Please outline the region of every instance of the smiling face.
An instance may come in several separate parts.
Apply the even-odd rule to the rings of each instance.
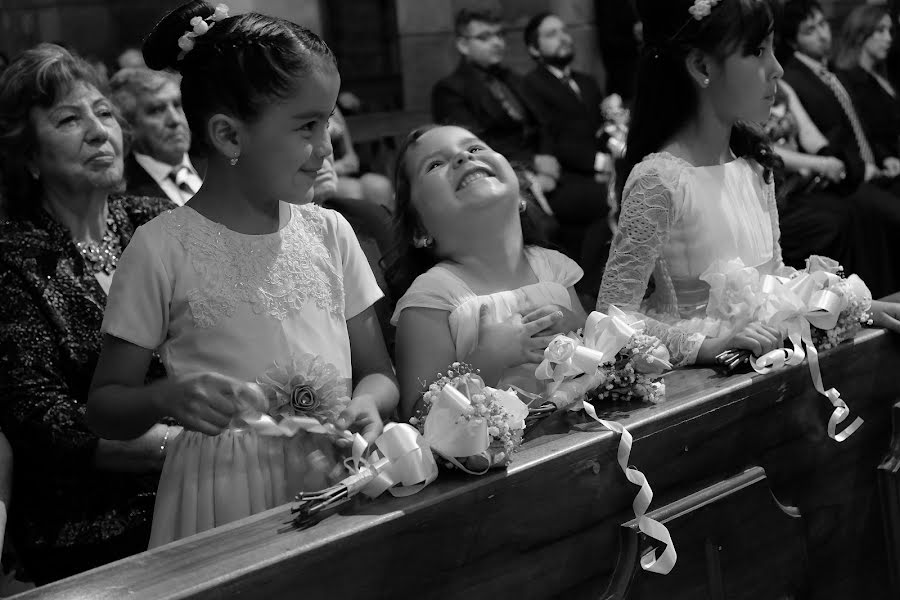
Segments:
[[[741,47],[716,64],[711,74],[709,89],[713,104],[722,120],[727,122],[744,121],[763,123],[768,119],[777,89],[777,81],[783,76],[783,69],[774,55],[773,34],[770,33],[757,48],[753,48],[749,54],[745,54],[746,48]]]
[[[459,236],[465,236],[476,218],[480,224],[513,218],[518,219],[519,188],[517,176],[505,157],[497,153],[467,130],[459,127],[439,127],[424,133],[405,155],[405,167],[410,183],[410,195],[412,207],[419,216],[421,227],[436,240],[438,246],[452,246]]]
[[[326,157],[333,152],[327,128],[330,116],[334,109],[340,85],[340,78],[335,67],[323,61],[301,76],[294,94],[266,108],[259,118],[243,127],[238,167],[251,186],[271,198],[297,204],[311,201],[316,177]]]
[[[879,63],[885,60],[890,49],[892,41],[891,21],[890,16],[886,15],[882,17],[873,33],[864,41],[862,48],[862,52],[868,54],[875,63]]]
[[[122,131],[114,115],[111,102],[93,86],[82,82],[77,82],[49,108],[37,107],[31,110],[30,116],[37,143],[37,151],[31,162],[31,166],[36,169],[44,187],[55,187],[73,191],[114,190],[120,186],[123,177],[122,142]]]

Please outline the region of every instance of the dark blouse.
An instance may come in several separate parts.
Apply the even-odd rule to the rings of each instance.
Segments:
[[[86,426],[85,415],[89,388],[101,347],[100,327],[107,297],[64,228],[45,211],[30,219],[0,222],[0,289],[5,297],[0,304],[0,427],[12,445],[15,463],[10,523],[10,533],[27,573],[41,584],[146,548],[159,474],[142,475],[95,470],[92,462],[99,438]],[[137,227],[174,205],[162,199],[113,195],[107,204],[124,249]],[[159,362],[150,369],[161,375]]]
[[[864,128],[866,134],[879,165],[888,157],[900,157],[900,99],[891,95],[872,74],[858,66],[851,69],[837,71],[838,76],[850,95]]]

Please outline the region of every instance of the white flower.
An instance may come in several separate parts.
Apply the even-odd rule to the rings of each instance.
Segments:
[[[229,7],[223,3],[219,3],[215,8],[214,14],[210,17],[212,21],[217,22],[229,17]]]
[[[710,14],[711,10],[720,0],[695,0],[693,6],[689,8],[689,12],[697,21],[701,20]]]
[[[184,54],[185,53],[190,52],[194,47],[195,43],[192,36],[187,33],[178,39],[178,45]]]
[[[546,358],[552,362],[557,363],[562,363],[572,358],[575,352],[576,346],[576,342],[572,339],[565,336],[559,335],[551,341],[546,350]]]
[[[205,34],[209,30],[210,26],[202,17],[196,16],[190,20],[190,24],[193,29],[193,33],[198,36]]]

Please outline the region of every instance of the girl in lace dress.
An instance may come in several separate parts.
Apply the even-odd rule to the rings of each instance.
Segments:
[[[392,321],[397,325],[397,357],[401,391],[401,414],[408,418],[429,383],[453,361],[465,361],[480,369],[486,384],[494,386],[515,385],[529,392],[538,391],[534,372],[553,333],[581,328],[586,318],[572,287],[582,277],[582,270],[566,256],[539,246],[526,211],[529,205],[520,188],[520,179],[506,159],[464,128],[429,126],[413,131],[399,154],[396,179],[398,213],[408,247],[407,277],[419,275],[399,301]]]
[[[780,333],[754,322],[748,325],[719,322],[705,317],[710,288],[700,277],[715,261],[737,259],[763,273],[772,273],[783,265],[779,240],[779,222],[771,173],[778,159],[755,124],[766,122],[783,70],[773,55],[773,16],[768,3],[756,0],[722,0],[714,4],[689,0],[638,0],[645,41],[626,159],[633,167],[624,188],[621,216],[597,302],[598,309],[605,310],[610,304],[644,314],[649,332],[665,342],[676,365],[709,362],[727,348],[743,348],[760,355],[782,344]],[[899,329],[896,305],[872,304],[877,323]],[[654,289],[647,295],[651,276]]]
[[[312,416],[361,433],[371,442],[382,430],[382,417],[395,410],[399,393],[372,305],[382,295],[349,224],[337,213],[309,204],[317,171],[332,150],[326,128],[341,84],[333,56],[325,44],[311,32],[290,22],[253,13],[231,17],[201,1],[192,1],[164,17],[145,42],[144,54],[150,68],[173,68],[181,71],[184,106],[197,148],[209,161],[205,184],[188,204],[164,214],[138,229],[116,272],[102,328],[105,338],[89,401],[89,420],[104,437],[133,438],[162,416],[172,416],[190,430],[170,442],[156,502],[150,547],[156,546],[286,503],[299,491],[329,486],[339,458],[330,438],[303,432],[290,436],[262,435],[252,425],[261,414]],[[164,383],[144,385],[145,367],[157,348],[170,376]],[[196,35],[186,44],[182,35],[193,28]]]

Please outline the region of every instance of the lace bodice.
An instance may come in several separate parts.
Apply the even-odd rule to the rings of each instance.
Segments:
[[[238,303],[248,303],[255,314],[266,314],[281,321],[292,311],[299,311],[307,301],[313,302],[321,309],[336,315],[343,315],[343,282],[324,244],[325,221],[322,209],[314,205],[292,208],[297,213],[281,231],[266,235],[246,235],[232,231],[219,224],[209,220],[190,208],[169,212],[161,217],[163,230],[179,242],[189,253],[191,264],[200,276],[201,285],[188,290],[188,299],[197,327],[214,327],[222,318],[232,316]]]
[[[342,377],[352,377],[347,321],[371,306],[382,295],[350,225],[339,213],[312,205],[292,206],[290,222],[277,232],[263,235],[243,235],[210,221],[186,205],[171,211],[140,227],[120,260],[109,297],[101,331],[142,347],[158,350],[170,376],[201,372],[224,373],[245,381],[255,381],[275,365],[309,353],[335,366]]]
[[[658,337],[667,345],[676,364],[692,364],[705,337],[725,334],[727,325],[705,318],[709,286],[699,278],[714,261],[739,258],[747,265],[770,271],[781,265],[778,222],[773,185],[764,181],[760,167],[741,158],[719,166],[696,167],[668,153],[657,153],[647,157],[633,169],[625,185],[618,231],[614,239],[596,307],[604,312],[611,304],[628,311],[643,313],[650,333]],[[655,286],[651,294],[646,295],[651,275]]]

